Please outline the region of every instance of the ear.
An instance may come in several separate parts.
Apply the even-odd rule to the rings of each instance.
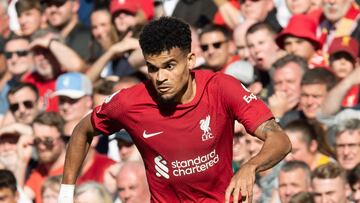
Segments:
[[[274,7],[275,6],[273,1],[268,1],[267,7],[267,11],[271,11]]]
[[[318,144],[316,140],[312,140],[309,147],[310,152],[315,153],[316,152],[318,148]]]
[[[78,10],[79,10],[80,6],[79,0],[76,0],[71,3],[73,3],[72,8],[72,12],[75,14],[77,14]]]
[[[189,69],[193,69],[195,67],[196,61],[196,55],[192,52],[190,52],[187,56],[187,65]]]

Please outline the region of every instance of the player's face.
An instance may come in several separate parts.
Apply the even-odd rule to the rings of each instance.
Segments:
[[[189,69],[193,68],[195,60],[195,55],[192,53],[185,53],[178,48],[173,48],[168,51],[164,51],[157,55],[145,55],[145,59],[147,64],[149,77],[158,95],[163,102],[172,102],[179,103],[183,102],[192,90],[192,81]]]

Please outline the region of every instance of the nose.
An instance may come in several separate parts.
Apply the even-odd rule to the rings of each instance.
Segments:
[[[166,79],[166,74],[164,69],[161,68],[157,71],[156,78],[158,82],[164,82]]]

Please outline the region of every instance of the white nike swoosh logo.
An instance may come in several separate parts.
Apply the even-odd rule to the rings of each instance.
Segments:
[[[160,134],[164,132],[163,131],[154,133],[147,134],[145,130],[143,133],[143,137],[145,138],[149,138]]]

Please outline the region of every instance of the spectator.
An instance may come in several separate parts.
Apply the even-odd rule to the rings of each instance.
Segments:
[[[62,71],[72,70],[72,68],[78,71],[81,66],[81,59],[68,47],[59,41],[55,40],[59,38],[59,36],[54,30],[48,29],[42,29],[36,31],[32,36],[32,41],[31,45],[35,60],[35,70],[24,78],[24,81],[34,84],[39,90],[40,100],[43,104],[46,111],[58,111],[57,102],[58,102],[56,98],[50,98],[51,94],[55,89],[55,82],[56,78],[60,75]]]
[[[62,174],[63,170],[63,166],[65,158],[65,143],[62,136],[63,132],[64,121],[61,116],[56,113],[52,112],[46,112],[38,115],[35,119],[33,123],[34,141],[35,148],[39,157],[39,163],[37,167],[32,172],[25,185],[25,191],[27,195],[37,203],[42,203],[41,192],[41,187],[47,177]]]
[[[302,120],[296,120],[286,125],[284,129],[286,133],[287,133],[292,144],[292,152],[288,154],[285,158],[286,161],[294,160],[301,161],[305,162],[312,170],[321,165],[330,162],[331,158],[319,152],[319,144],[317,140],[317,134],[314,127],[306,121]]]
[[[9,22],[9,17],[7,12],[8,10],[8,1],[4,0],[1,0],[0,3],[0,23],[1,21],[0,28],[0,37],[6,38],[5,39],[9,37],[11,33]]]
[[[317,19],[318,23],[317,30],[317,37],[323,45],[323,51],[325,54],[328,50],[331,43],[334,38],[339,37],[348,36],[352,36],[359,41],[360,37],[360,32],[359,25],[357,21],[360,11],[358,5],[352,0],[340,0],[336,1],[326,0],[322,0],[322,8],[323,12]]]
[[[115,28],[112,23],[112,20],[110,12],[107,8],[100,8],[93,10],[90,17],[91,19],[91,28],[92,34],[95,39],[101,46],[103,51],[105,51],[109,49],[112,45],[118,41],[118,37]]]
[[[118,198],[123,202],[135,202],[150,203],[150,194],[145,174],[145,168],[141,162],[126,162],[121,168],[117,176]]]
[[[310,68],[313,68],[319,66],[325,66],[326,62],[321,53],[317,51],[322,47],[320,43],[316,37],[316,24],[313,19],[308,16],[304,15],[294,15],[290,20],[287,26],[276,38],[276,42],[278,46],[282,49],[286,50],[289,54],[293,54],[301,57],[305,59],[308,63]]]
[[[330,59],[330,66],[339,80],[342,80],[351,74],[355,69],[359,60],[358,61],[359,48],[359,44],[354,38],[350,37],[343,37],[334,39],[329,49]],[[360,86],[357,84],[353,84],[353,86],[347,91],[345,96],[342,100],[341,105],[343,107],[350,107],[350,108],[354,107],[360,103],[359,95],[360,93]],[[338,102],[333,102],[334,105]],[[336,95],[340,95],[339,93]]]
[[[15,6],[19,21],[21,33],[22,36],[30,37],[34,32],[45,26],[45,20],[43,15],[42,14],[42,9],[39,0],[20,0],[15,3]]]
[[[23,186],[30,170],[34,167],[34,162],[31,161],[31,156],[33,137],[33,132],[31,127],[23,124],[18,123],[14,123],[0,129],[0,163],[7,169],[12,171],[16,178],[19,186]]]
[[[65,121],[64,130],[64,135],[68,137],[74,129],[75,125],[86,115],[90,112],[93,105],[92,98],[92,84],[86,76],[80,73],[74,72],[70,72],[61,75],[57,80],[56,85],[56,91],[52,94],[59,97],[59,113]],[[89,150],[88,155],[84,161],[81,173],[77,183],[80,184],[90,180],[103,183],[105,174],[109,171],[110,166],[114,164],[115,162],[104,155],[98,153],[95,149],[98,143],[100,137],[96,137],[92,142]]]
[[[278,190],[281,202],[282,203],[289,203],[291,202],[291,198],[296,194],[300,192],[308,192],[310,191],[311,181],[311,171],[308,165],[305,163],[301,161],[290,161],[288,162],[287,162],[281,167],[278,178],[279,182],[279,188]]]
[[[19,195],[17,189],[17,185],[15,176],[13,175],[11,171],[3,169],[0,169],[0,197],[2,202],[11,203],[17,203],[19,198]]]
[[[345,171],[338,165],[334,163],[329,163],[320,166],[315,169],[312,173],[312,187],[315,200],[316,203],[330,202],[343,203],[347,203],[346,192],[346,185],[347,183]]]
[[[338,113],[340,117],[340,111],[342,107],[342,102],[346,96],[346,95],[351,88],[355,85],[359,85],[360,79],[359,81],[360,75],[360,66],[357,66],[349,75],[338,83],[334,88],[330,90],[327,96],[323,102],[323,104],[318,115],[319,120],[320,119],[325,119],[330,117]],[[352,107],[352,108],[356,109],[360,109],[360,100],[358,100],[356,106]],[[355,94],[352,98],[351,104],[352,103],[356,103]],[[359,114],[358,111],[354,111],[356,117],[359,118]]]
[[[301,81],[304,74],[308,68],[307,63],[303,58],[293,55],[286,55],[276,61],[273,65],[273,69],[271,73],[274,90],[274,94],[270,96],[268,100],[269,106],[271,110],[276,118],[280,118],[287,112],[293,110],[297,108],[300,100],[301,90]]]
[[[9,105],[9,113],[5,116],[7,117],[2,126],[15,122],[24,124],[31,125],[34,119],[41,110],[42,112],[41,105],[39,102],[39,94],[37,88],[33,84],[29,83],[25,83],[19,82],[20,83],[15,83],[13,87],[11,87],[8,93],[7,97]]]
[[[340,166],[347,170],[353,169],[356,165],[360,163],[360,121],[359,119],[349,119],[341,122],[336,125],[335,134],[336,134],[335,141],[335,146],[336,156]]]
[[[203,28],[199,36],[200,45],[205,61],[204,67],[208,68],[213,71],[220,71],[224,72],[229,64],[233,63],[234,61],[238,60],[238,57],[234,56],[231,44],[232,43],[232,39],[230,31],[225,27],[218,25],[209,24]]]
[[[290,201],[288,202],[291,203],[315,203],[315,200],[313,194],[310,192],[302,192],[298,193],[291,197]]]
[[[56,81],[56,91],[51,96],[59,98],[59,112],[62,117],[65,121],[64,131],[65,135],[70,135],[74,127],[79,121],[82,118],[90,111],[93,105],[92,100],[92,84],[88,78],[84,75],[80,73],[76,72],[63,73],[65,74],[60,75]]]
[[[243,125],[242,126],[239,122],[235,122],[234,132],[233,143],[233,167],[234,171],[237,171],[243,163],[245,163],[250,157],[249,150],[247,149],[246,138],[247,133]]]
[[[44,13],[50,26],[60,32],[60,34],[65,40],[65,44],[76,52],[85,62],[89,63],[96,60],[100,55],[101,50],[100,45],[95,42],[91,36],[91,32],[88,28],[81,24],[79,22],[77,14],[79,7],[79,0],[41,0],[41,2],[44,6]]]
[[[276,9],[273,1],[259,1],[245,0],[241,0],[240,2],[241,8],[240,7],[241,11],[245,19],[251,19],[256,21],[257,22],[264,22],[268,24],[268,25],[272,27],[272,29],[278,32],[282,29],[276,17]]]
[[[246,43],[248,47],[250,52],[250,56],[255,60],[255,66],[259,69],[265,71],[269,71],[271,68],[271,66],[282,54],[275,42],[276,33],[268,24],[264,23],[256,23],[249,27],[246,33]]]
[[[254,59],[251,56],[250,58],[250,54],[249,49],[246,43],[246,33],[249,27],[255,23],[256,21],[249,19],[248,19],[236,27],[233,33],[233,38],[237,49],[237,53],[242,60],[248,61],[252,64],[254,65],[255,63]]]
[[[320,109],[329,91],[335,86],[336,82],[336,77],[332,72],[327,69],[323,68],[317,68],[311,69],[306,71],[302,79],[301,84],[301,92],[299,104],[299,108],[288,112],[280,119],[281,126],[285,126],[290,122],[294,120],[301,119],[305,119],[309,121],[317,120],[316,114]]]
[[[8,70],[12,75],[13,77],[10,83],[11,85],[11,82],[19,81],[26,73],[30,73],[33,70],[34,66],[34,59],[32,54],[30,51],[30,43],[28,39],[23,37],[14,36],[14,37],[8,39],[5,44],[4,54],[6,59],[6,63],[8,68]]]
[[[74,203],[111,203],[113,202],[111,196],[104,186],[98,183],[94,182],[88,182],[81,185],[75,190],[75,194],[74,196],[75,200]]]
[[[300,1],[294,0],[286,0],[286,4],[288,8],[291,13],[291,14],[295,15],[300,14],[304,14],[308,13],[311,7],[311,1],[313,0],[304,0]]]
[[[136,161],[142,161],[141,156],[130,135],[125,130],[121,130],[121,131],[115,133],[115,135],[114,139],[116,139],[118,147],[121,160],[121,162]]]
[[[57,203],[58,195],[60,189],[61,181],[62,176],[49,176],[48,179],[47,177],[41,187],[41,194],[43,202],[44,203]]]
[[[360,203],[360,164],[359,164],[349,172],[348,177],[348,181],[352,191],[352,199],[354,203]]]

